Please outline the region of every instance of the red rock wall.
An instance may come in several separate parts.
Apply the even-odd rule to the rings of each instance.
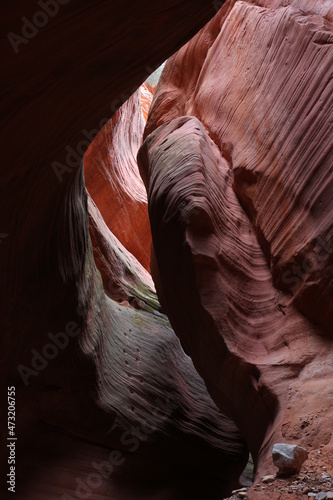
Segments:
[[[296,441],[320,451],[332,464],[332,439],[333,401],[330,389],[333,363],[332,328],[333,313],[332,140],[333,125],[332,84],[333,10],[330,2],[262,2],[239,2],[230,3],[195,37],[167,62],[154,98],[145,133],[146,140],[139,154],[140,169],[147,188],[154,249],[153,275],[159,295],[174,328],[219,407],[234,420],[247,440],[260,471],[275,472],[270,456],[271,445],[278,440]],[[299,420],[316,412],[317,420],[304,430],[299,424]]]

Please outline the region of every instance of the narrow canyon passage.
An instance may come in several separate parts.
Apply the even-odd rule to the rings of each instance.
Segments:
[[[1,436],[1,497],[21,500],[78,499],[107,500],[222,500],[230,497],[235,489],[246,487],[231,498],[300,498],[301,490],[287,491],[282,479],[263,486],[261,477],[278,472],[272,460],[272,444],[280,442],[304,446],[308,453],[307,467],[327,475],[324,491],[333,490],[333,343],[333,227],[332,223],[333,107],[333,6],[328,0],[173,1],[143,2],[56,0],[20,2],[4,5],[2,149],[0,230],[2,423]],[[15,406],[15,425],[6,417]],[[157,76],[151,76],[163,62]]]

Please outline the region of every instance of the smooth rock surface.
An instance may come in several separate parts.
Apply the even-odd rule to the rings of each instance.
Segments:
[[[327,494],[325,492],[321,492],[319,493],[315,496],[315,500],[323,500],[327,499]]]
[[[265,475],[267,476],[263,476],[262,480],[260,481],[265,484],[273,482],[276,478],[274,475]]]

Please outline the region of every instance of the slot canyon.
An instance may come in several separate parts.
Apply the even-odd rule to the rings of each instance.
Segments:
[[[333,498],[333,0],[161,0],[157,5],[150,1],[63,0],[5,1],[2,7],[2,147],[0,232],[1,304],[1,499],[36,500],[188,500]],[[271,453],[276,442],[300,446],[308,452],[304,464],[290,475],[279,474]]]

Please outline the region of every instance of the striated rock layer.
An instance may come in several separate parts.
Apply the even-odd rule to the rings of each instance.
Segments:
[[[220,409],[233,419],[248,442],[259,473],[275,471],[270,454],[272,445],[276,441],[294,442],[320,452],[332,470],[333,456],[332,426],[333,422],[333,320],[332,134],[333,130],[333,11],[330,2],[238,2],[230,3],[184,47],[168,61],[155,94],[145,133],[146,140],[138,155],[142,176],[147,188],[153,244],[152,271],[158,294],[176,332]]]

